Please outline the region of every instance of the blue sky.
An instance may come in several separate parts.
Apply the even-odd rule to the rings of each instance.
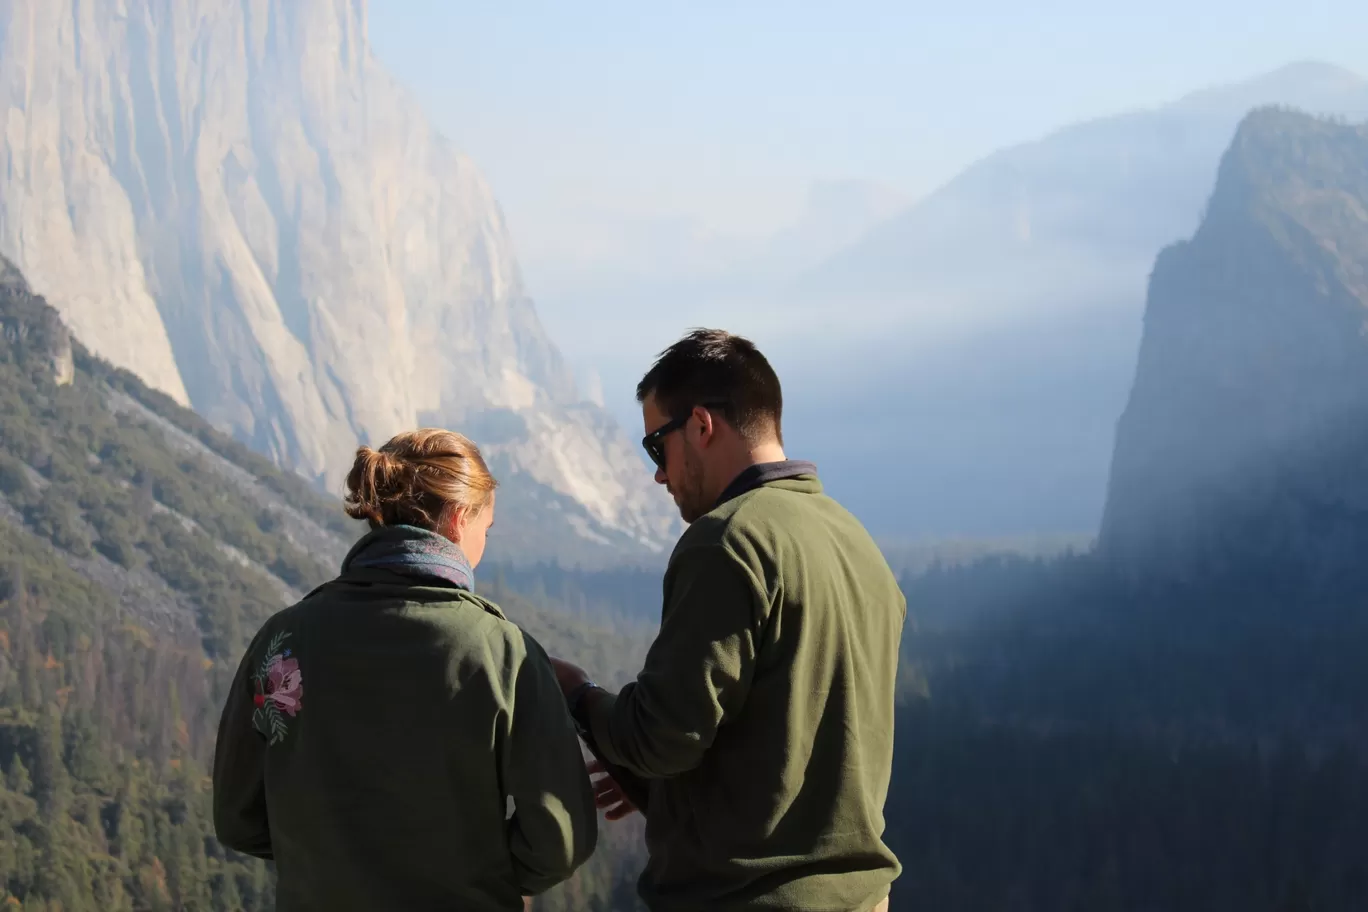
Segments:
[[[729,253],[796,220],[810,181],[857,178],[881,183],[908,201],[932,190],[983,156],[1078,122],[1171,102],[1198,90],[1241,82],[1302,60],[1336,64],[1368,77],[1368,4],[1360,0],[1149,0],[1145,3],[980,0],[932,5],[888,2],[734,2],[453,3],[448,0],[404,0],[370,7],[370,36],[378,58],[414,92],[435,124],[476,161],[505,211],[529,290],[552,337],[581,374],[599,373],[609,409],[631,429],[641,421],[630,392],[652,354],[688,326],[718,321],[758,339],[788,381],[800,379],[810,360],[801,345],[770,349],[771,320],[748,312],[744,293],[705,301],[668,259],[676,251],[686,267]],[[840,364],[840,342],[821,335],[825,360]]]
[[[420,98],[434,122],[477,160],[521,234],[535,247],[578,211],[693,215],[715,226],[768,229],[790,217],[808,179],[857,177],[881,181],[913,195],[924,193],[979,156],[1078,120],[1161,103],[1206,86],[1240,80],[1293,61],[1313,58],[1368,74],[1368,3],[1215,0],[1207,3],[975,2],[953,4],[750,2],[452,3],[448,0],[407,0],[370,6],[370,31],[377,54]]]

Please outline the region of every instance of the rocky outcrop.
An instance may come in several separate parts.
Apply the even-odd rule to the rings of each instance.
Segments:
[[[676,527],[669,499],[655,491],[631,440],[576,393],[573,376],[543,329],[522,282],[499,206],[475,166],[445,140],[370,55],[364,0],[13,0],[0,8],[0,94],[8,112],[0,145],[0,244],[86,345],[278,461],[336,490],[357,442],[375,443],[419,423],[468,428],[490,412],[520,416],[523,436],[502,444],[511,455],[506,486],[540,486],[569,499],[578,524],[597,537],[628,548],[659,550]]]
[[[1368,295],[1368,127],[1344,125],[1269,108],[1247,116],[1223,160],[1204,220],[1192,239],[1164,250],[1153,269],[1135,383],[1117,433],[1109,497],[1098,546],[1115,560],[1146,573],[1257,567],[1271,559],[1318,575],[1360,565],[1368,537]]]

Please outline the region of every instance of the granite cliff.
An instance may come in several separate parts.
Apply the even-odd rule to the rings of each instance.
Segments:
[[[92,352],[133,373],[255,449],[336,493],[357,442],[375,444],[418,423],[501,430],[492,452],[511,504],[554,503],[563,522],[525,515],[553,556],[593,552],[658,553],[677,527],[670,501],[654,487],[632,440],[595,405],[583,399],[523,286],[508,231],[492,192],[474,165],[431,127],[420,109],[374,60],[367,43],[365,0],[14,0],[0,7],[0,96],[7,110],[0,150],[0,252],[11,258]]]

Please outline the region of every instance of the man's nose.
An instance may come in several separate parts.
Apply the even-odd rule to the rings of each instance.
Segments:
[[[667,479],[665,471],[663,468],[657,468],[654,477],[655,483],[663,485],[667,483]]]

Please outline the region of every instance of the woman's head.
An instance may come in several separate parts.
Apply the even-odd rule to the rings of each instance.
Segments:
[[[495,483],[476,445],[459,433],[435,428],[425,428],[395,436],[377,450],[364,446],[357,449],[355,462],[347,478],[346,512],[353,518],[368,520],[372,529],[384,526],[410,525],[436,532],[459,544],[472,566],[477,565],[484,551],[487,531],[493,522]]]

